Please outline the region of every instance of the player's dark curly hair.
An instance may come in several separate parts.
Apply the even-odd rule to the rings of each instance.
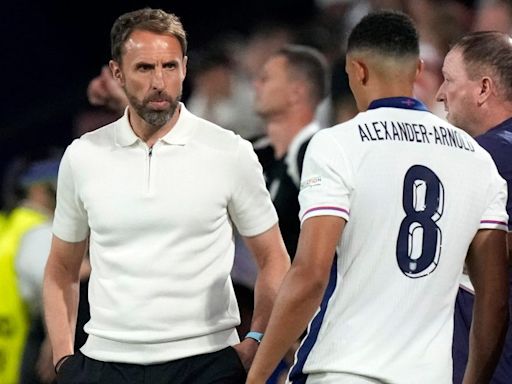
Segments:
[[[398,57],[412,55],[419,55],[419,49],[418,34],[411,18],[407,15],[401,12],[393,11],[378,11],[369,14],[362,18],[360,22],[353,29],[348,39],[347,53],[357,50],[371,50],[385,55]]]

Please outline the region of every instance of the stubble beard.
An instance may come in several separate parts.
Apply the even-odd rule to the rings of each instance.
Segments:
[[[181,93],[174,99],[165,93],[152,94],[140,101],[134,96],[128,93],[125,88],[125,90],[128,100],[135,111],[147,124],[157,129],[160,128],[170,121],[176,110],[181,99]],[[167,101],[170,104],[168,108],[161,110],[152,109],[147,105],[155,99]]]
[[[448,111],[446,115],[446,120],[451,124],[461,129],[472,136],[473,136],[469,122],[471,119],[467,116],[471,116],[469,114],[466,116],[455,113]]]

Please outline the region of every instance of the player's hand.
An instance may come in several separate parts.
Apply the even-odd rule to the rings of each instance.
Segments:
[[[246,371],[248,371],[251,365],[255,355],[258,347],[258,343],[252,339],[248,338],[237,344],[233,346],[233,347],[238,354]]]

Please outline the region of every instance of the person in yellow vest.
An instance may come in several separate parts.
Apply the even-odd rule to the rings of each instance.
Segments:
[[[15,268],[15,259],[21,238],[28,230],[49,220],[53,215],[55,204],[56,179],[59,162],[55,160],[46,160],[31,163],[20,177],[19,183],[24,195],[22,200],[8,215],[0,233],[0,291],[2,297],[0,301],[0,383],[13,384],[18,382],[22,352],[26,338],[30,320],[26,306],[19,293]]]
[[[0,233],[1,233],[4,226],[7,220],[7,214],[4,212],[0,211]]]

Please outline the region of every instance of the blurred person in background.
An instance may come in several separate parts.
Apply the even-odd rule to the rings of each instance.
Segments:
[[[31,318],[28,336],[24,347],[19,384],[43,384],[52,383],[56,377],[53,364],[51,344],[45,330],[42,308],[42,293],[44,270],[49,255],[52,235],[50,220],[28,231],[22,238],[16,260],[16,271],[18,279],[20,294],[27,305]],[[87,294],[90,271],[90,266],[88,254],[83,259],[79,274],[80,284],[80,296],[75,335],[74,350],[77,351],[86,341],[86,335],[83,329],[85,324],[90,318]]]
[[[260,74],[261,69],[269,57],[284,46],[293,42],[293,32],[290,27],[282,23],[265,21],[256,25],[250,33],[246,43],[246,45],[240,58],[240,64],[243,72],[252,83]]]
[[[445,116],[443,105],[437,101],[437,92],[443,80],[441,68],[442,68],[443,58],[436,47],[426,42],[420,42],[420,56],[423,62],[423,69],[417,78],[414,84],[414,96],[425,104],[431,112],[441,117]]]
[[[258,77],[254,80],[255,94],[254,109],[266,123],[266,137],[253,144],[262,164],[267,186],[279,218],[279,226],[289,255],[293,258],[295,254],[300,230],[298,197],[303,159],[309,142],[314,134],[323,128],[315,118],[317,109],[328,93],[330,73],[325,56],[314,48],[301,45],[286,45],[271,55],[264,64]],[[286,373],[292,362],[295,350],[298,345],[294,345],[289,351],[269,382],[280,382],[279,377]]]
[[[261,160],[267,185],[279,218],[279,224],[288,252],[292,258],[295,254],[300,227],[298,216],[299,209],[298,196],[304,154],[312,137],[321,127],[315,119],[316,110],[328,93],[330,73],[325,57],[316,49],[299,45],[287,45],[270,56],[263,66],[258,77],[254,82],[255,90],[255,110],[265,122],[268,142],[272,155],[271,160]],[[261,148],[255,143],[256,152],[268,153],[269,149],[265,145]]]
[[[404,11],[410,15],[417,25],[420,40],[420,44],[426,44],[432,46],[443,58],[453,43],[458,40],[461,36],[470,31],[475,19],[478,0],[447,0],[443,1],[435,0],[406,0],[404,3]]]
[[[474,31],[499,31],[503,33],[512,34],[512,4],[510,0],[480,0],[472,29]]]
[[[22,237],[31,229],[49,220],[52,216],[55,205],[55,195],[57,175],[59,161],[54,159],[45,159],[41,160],[34,160],[25,167],[17,181],[21,191],[21,201],[10,211],[0,234],[0,291],[2,295],[0,302],[0,383],[18,383],[20,376],[22,354],[25,344],[31,320],[27,305],[21,293],[15,267],[17,255]]]
[[[423,68],[414,85],[414,96],[425,103],[431,112],[441,117],[445,116],[443,105],[436,100],[437,91],[443,80],[441,69],[444,57],[453,43],[470,30],[475,16],[476,0],[450,0],[446,1],[430,0],[406,0],[404,4],[404,10],[411,15],[417,26],[420,40],[420,56],[424,63]]]
[[[477,142],[490,153],[501,176],[507,181],[508,189],[507,211],[509,216],[508,229],[509,260],[512,260],[512,173],[512,38],[507,34],[499,32],[475,32],[464,37],[456,43],[445,58],[443,68],[444,81],[438,92],[438,100],[444,103],[448,121],[458,126],[474,137]],[[476,300],[474,283],[465,272],[462,276],[455,307],[453,355],[454,371],[454,383],[461,383],[468,360],[471,336],[470,331],[473,320],[473,311],[480,303]],[[512,383],[512,324],[509,316],[509,325],[504,348],[493,378],[490,382],[494,384]],[[509,308],[512,304],[512,271],[509,266]]]
[[[251,140],[263,134],[261,119],[256,115],[252,107],[253,103],[253,94],[250,82],[241,70],[236,51],[244,49],[241,42],[237,42],[229,36],[218,38],[204,49],[191,54],[189,73],[192,79],[192,90],[186,104],[191,112],[207,120],[233,131],[246,139]]]
[[[46,333],[43,318],[42,290],[44,271],[50,250],[52,235],[51,229],[53,213],[47,221],[31,229],[22,237],[16,259],[16,271],[20,294],[28,308],[31,319],[29,331],[22,358],[20,380],[20,384],[52,383],[55,379],[51,345]],[[117,113],[105,108],[94,107],[79,110],[73,119],[72,128],[72,137],[77,138],[117,119]],[[88,285],[90,270],[89,256],[85,255],[80,270],[80,294],[74,350],[78,350],[86,342],[86,336],[83,327],[90,318],[88,300]],[[57,172],[54,176],[56,185]]]

